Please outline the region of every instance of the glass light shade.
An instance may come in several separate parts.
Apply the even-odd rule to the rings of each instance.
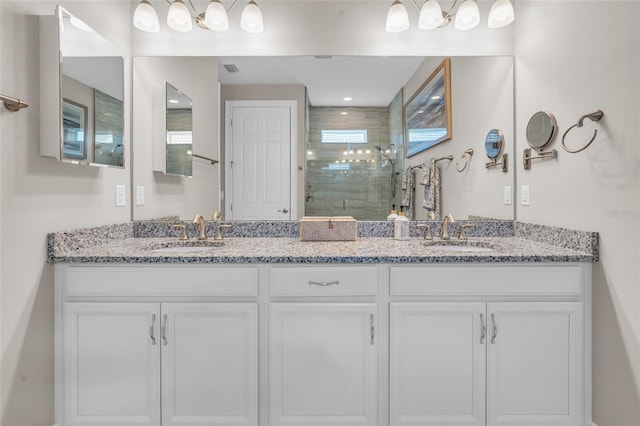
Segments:
[[[264,28],[263,17],[260,9],[256,3],[252,0],[244,7],[241,17],[240,25],[243,30],[250,33],[259,33],[263,32]]]
[[[495,0],[490,10],[488,18],[488,28],[500,28],[508,25],[513,22],[515,17],[513,5],[511,4],[510,0]]]
[[[403,4],[399,0],[395,0],[389,10],[387,15],[386,22],[386,31],[390,33],[395,33],[404,31],[409,28],[409,19],[407,11]]]
[[[226,11],[224,7],[219,0],[212,0],[209,4],[206,10],[205,15],[204,21],[207,27],[212,30],[217,31],[227,31],[229,27],[228,16]]]
[[[437,28],[443,24],[444,20],[441,7],[437,1],[438,0],[428,0],[422,7],[420,11],[419,18],[419,28],[424,30],[428,30]]]
[[[188,32],[192,30],[192,24],[191,15],[187,7],[182,0],[175,0],[171,5],[168,12],[167,19],[167,25],[174,30],[181,32]]]
[[[159,21],[158,16],[155,10],[151,4],[146,0],[142,0],[138,5],[135,10],[133,18],[133,23],[136,28],[142,31],[149,32],[158,32],[160,28],[159,27]]]
[[[469,30],[475,28],[479,24],[480,20],[480,15],[478,7],[474,0],[465,0],[460,6],[456,14],[455,24],[455,28],[459,30]]]

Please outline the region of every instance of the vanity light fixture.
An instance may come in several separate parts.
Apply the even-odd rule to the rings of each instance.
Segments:
[[[455,18],[455,28],[459,30],[468,30],[476,27],[480,21],[480,14],[477,4],[477,0],[464,0],[455,13],[453,12],[459,0],[455,0],[451,8],[447,11],[443,11],[437,0],[428,0],[420,7],[415,0],[410,0],[419,12],[418,25],[419,29],[428,30],[444,27]],[[508,25],[514,21],[515,17],[514,10],[511,0],[494,0],[488,16],[488,28],[500,28]],[[401,32],[406,30],[410,27],[408,12],[400,0],[394,0],[387,14],[386,31],[392,33]]]
[[[167,17],[167,24],[171,29],[181,32],[188,32],[192,30],[194,21],[200,28],[226,32],[229,28],[228,14],[234,7],[239,0],[234,0],[227,10],[220,0],[211,0],[205,11],[201,14],[197,11],[191,0],[166,0],[170,5]],[[147,32],[158,32],[160,29],[158,15],[150,0],[141,0],[134,11],[133,24],[137,29]],[[261,33],[265,29],[261,10],[254,0],[250,0],[245,7],[241,15],[240,26],[244,31],[251,33]]]

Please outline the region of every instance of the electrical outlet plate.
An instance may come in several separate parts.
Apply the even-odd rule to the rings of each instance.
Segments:
[[[136,204],[137,206],[141,206],[144,205],[144,186],[136,186]]]
[[[530,189],[528,185],[526,186],[521,186],[521,205],[528,206],[530,205]]]
[[[126,206],[126,186],[124,185],[116,185],[115,188],[115,203],[116,207],[122,207]]]
[[[505,186],[504,189],[504,204],[507,205],[511,205],[512,203],[512,190],[511,186]]]

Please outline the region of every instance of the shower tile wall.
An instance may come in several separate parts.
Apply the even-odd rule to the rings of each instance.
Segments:
[[[334,216],[348,215],[360,220],[384,220],[388,214],[392,201],[392,172],[398,171],[374,146],[385,148],[391,144],[389,125],[389,107],[316,107],[310,106],[309,111],[309,139],[307,147],[307,167],[305,215]],[[368,139],[366,144],[321,143],[321,130],[367,130]],[[391,153],[391,158],[396,164],[396,156]],[[399,176],[396,193],[400,190]],[[353,150],[353,154],[344,154]]]

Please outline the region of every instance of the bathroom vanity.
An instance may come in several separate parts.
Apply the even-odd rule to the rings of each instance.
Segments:
[[[380,238],[362,238],[354,242],[302,242],[292,238],[233,238],[209,250],[172,251],[157,249],[159,238],[130,238],[118,242],[54,255],[56,282],[56,420],[59,425],[225,425],[236,424],[259,425],[586,425],[591,420],[591,265],[594,255],[517,238],[483,238],[484,243],[495,250],[431,249],[418,238],[403,242]]]

